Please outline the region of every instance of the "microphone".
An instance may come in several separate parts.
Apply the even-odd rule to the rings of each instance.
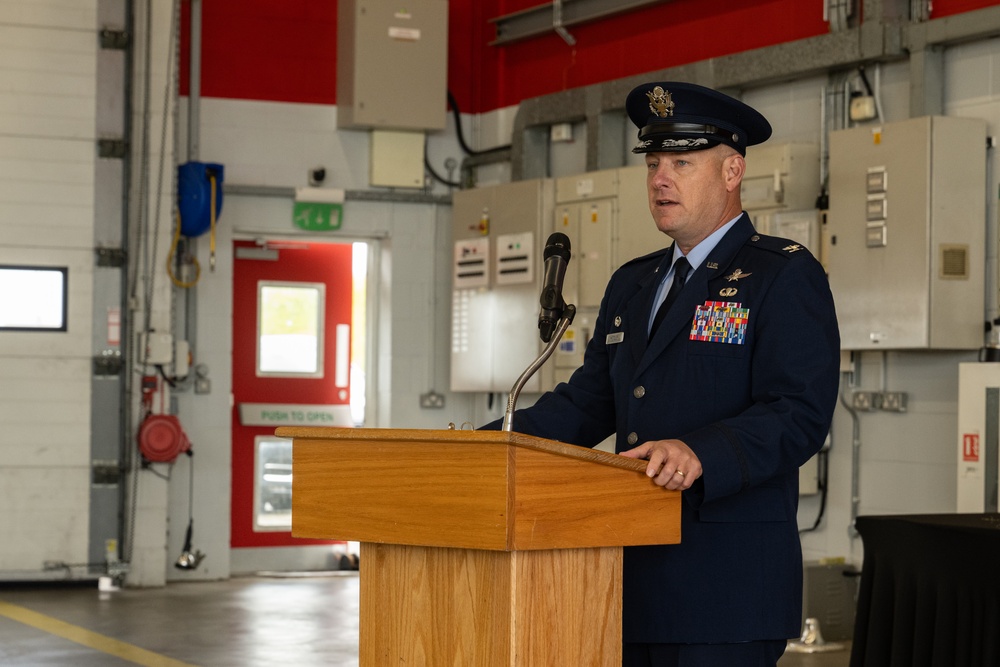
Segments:
[[[543,252],[544,268],[541,293],[539,299],[541,308],[539,313],[538,326],[541,340],[546,343],[550,341],[555,330],[557,322],[562,315],[566,305],[563,299],[562,290],[566,269],[571,256],[569,239],[565,234],[556,232],[549,237]]]

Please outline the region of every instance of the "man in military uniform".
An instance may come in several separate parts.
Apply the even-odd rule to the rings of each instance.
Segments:
[[[514,415],[513,430],[591,447],[615,432],[617,451],[624,456],[648,460],[647,474],[656,485],[683,492],[681,544],[625,548],[623,579],[623,665],[630,666],[730,667],[774,665],[801,625],[802,567],[797,525],[798,468],[821,448],[829,429],[838,389],[839,337],[833,301],[823,269],[809,251],[793,241],[760,235],[742,208],[740,196],[747,146],[763,142],[772,134],[768,121],[753,108],[711,89],[677,81],[640,85],[626,98],[627,113],[639,129],[636,152],[645,154],[650,213],[659,229],[674,240],[670,248],[633,260],[616,271],[608,286],[583,366],[565,383]],[[643,521],[643,507],[637,507],[627,521]]]

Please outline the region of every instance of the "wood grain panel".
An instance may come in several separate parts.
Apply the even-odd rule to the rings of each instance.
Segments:
[[[622,550],[619,546],[599,549],[563,549],[544,551],[513,552],[514,569],[513,604],[515,658],[512,664],[530,666],[618,667],[621,663]]]
[[[363,544],[361,555],[361,596],[360,665],[364,667],[535,667],[539,666],[616,667],[621,663],[621,548],[504,552],[377,544]]]
[[[510,664],[510,644],[511,620],[510,607],[511,573],[509,552],[377,544],[362,544],[359,654],[361,667],[449,667],[495,667]]]
[[[564,458],[553,464],[553,457],[539,451],[525,448],[514,448],[516,483],[512,548],[518,550],[607,546],[612,545],[671,544],[680,542],[680,493],[659,488],[642,472],[604,467],[583,460]]]
[[[490,432],[286,427],[277,430],[278,436],[293,437],[293,532],[295,536],[372,542],[481,549],[523,550],[678,543],[680,495],[657,487],[644,475],[645,462],[516,433]]]
[[[278,428],[277,435],[293,438],[293,535],[362,541],[360,667],[453,667],[618,666],[621,659],[621,595],[622,545],[678,542],[680,494],[656,488],[644,474],[645,462],[514,433],[495,432],[306,428]]]
[[[293,447],[293,536],[357,541],[488,549],[506,549],[508,529],[507,484],[508,453],[504,447],[475,448],[447,442],[417,442],[411,443],[296,440]]]

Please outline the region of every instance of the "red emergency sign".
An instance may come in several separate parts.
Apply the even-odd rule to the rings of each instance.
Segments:
[[[963,461],[979,462],[979,434],[971,433],[967,433],[963,435]]]

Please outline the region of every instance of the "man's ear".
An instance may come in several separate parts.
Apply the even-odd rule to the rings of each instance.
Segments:
[[[725,158],[723,163],[724,175],[728,192],[732,192],[740,187],[743,178],[745,174],[746,165],[744,157],[738,153],[735,153]]]

